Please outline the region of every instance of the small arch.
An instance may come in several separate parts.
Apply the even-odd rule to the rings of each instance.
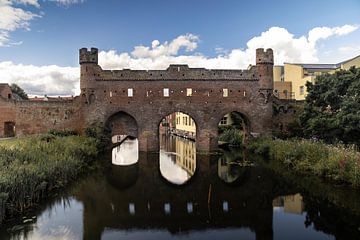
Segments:
[[[124,111],[119,111],[109,116],[105,124],[106,129],[110,132],[112,136],[119,135],[125,135],[130,136],[136,138],[138,137],[138,124],[135,118],[131,115]]]
[[[137,163],[139,156],[138,149],[139,147],[137,137],[138,139],[138,126],[137,122],[134,117],[127,113],[123,111],[119,111],[111,115],[107,120],[105,124],[105,129],[110,133],[111,137],[111,142],[113,143],[112,156],[112,163],[115,165],[131,165]]]
[[[219,146],[241,146],[245,143],[249,136],[250,132],[250,122],[248,117],[244,114],[238,111],[231,111],[218,118],[218,124],[217,122],[218,130],[218,135],[217,137]]]

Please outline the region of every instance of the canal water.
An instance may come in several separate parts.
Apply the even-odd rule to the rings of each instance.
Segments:
[[[209,156],[196,154],[196,143],[179,137],[161,135],[161,151],[156,154],[138,153],[138,139],[128,139],[102,159],[104,167],[74,184],[63,193],[43,203],[33,212],[10,224],[1,226],[0,239],[117,239],[243,239],[360,239],[360,192],[343,186],[333,186],[309,177],[298,177],[288,173],[280,174],[264,166],[253,156],[239,150],[229,149],[218,155]]]

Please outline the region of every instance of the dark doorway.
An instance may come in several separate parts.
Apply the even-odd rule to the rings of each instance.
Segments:
[[[5,122],[4,125],[4,137],[15,137],[15,123],[13,122]]]

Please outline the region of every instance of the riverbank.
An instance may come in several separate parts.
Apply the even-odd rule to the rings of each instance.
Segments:
[[[68,184],[80,174],[86,171],[94,160],[98,153],[97,142],[95,138],[76,136],[70,136],[62,137],[49,134],[49,135],[32,136],[30,137],[6,140],[0,142],[0,222],[6,217],[10,217],[23,212],[37,204],[43,198],[47,196],[56,189],[62,188]]]
[[[279,163],[285,168],[283,169],[294,171],[301,174],[310,175],[314,175],[337,182],[349,184],[355,187],[360,187],[360,153],[353,147],[346,147],[342,145],[328,145],[319,141],[307,140],[282,140],[278,139],[274,140],[269,138],[259,138],[250,143],[249,150],[257,154],[259,154],[271,160]]]

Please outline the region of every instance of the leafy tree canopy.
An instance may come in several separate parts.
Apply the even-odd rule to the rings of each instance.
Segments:
[[[305,103],[304,111],[300,117],[300,121],[305,133],[308,137],[317,137],[333,143],[338,141],[360,145],[360,68],[351,67],[351,69],[338,71],[333,74],[329,74],[318,76],[314,85],[310,81],[306,84],[308,92]]]
[[[18,96],[24,100],[27,100],[28,98],[28,96],[24,90],[16,84],[14,83],[10,85],[10,87],[13,93],[18,95]]]

